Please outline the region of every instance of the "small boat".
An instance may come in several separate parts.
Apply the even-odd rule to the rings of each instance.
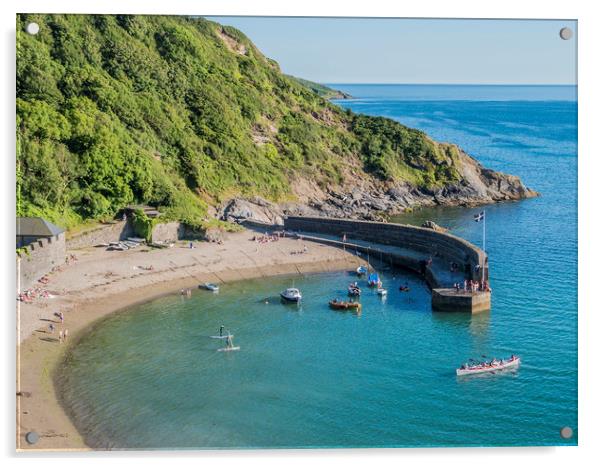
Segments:
[[[409,292],[410,290],[409,286],[403,286],[403,285],[399,287],[399,290],[402,292]]]
[[[295,288],[289,288],[280,293],[281,298],[286,301],[289,302],[298,302],[302,299],[302,295],[299,289]]]
[[[199,285],[199,288],[202,289],[208,290],[214,292],[218,292],[219,290],[219,286],[216,284],[210,283],[209,282]]]
[[[378,286],[382,283],[381,282],[377,273],[371,273],[368,278],[368,286],[372,287],[377,286]]]
[[[355,283],[351,283],[348,288],[348,292],[349,296],[355,297],[359,297],[361,294],[361,290]]]
[[[359,266],[356,270],[357,275],[360,276],[367,274],[368,271],[366,267],[364,266]]]
[[[488,361],[475,364],[465,364],[456,370],[456,374],[459,376],[485,373],[497,371],[511,368],[515,368],[519,366],[521,361],[520,357],[512,355],[509,359],[503,360],[505,359],[498,360],[494,358],[492,361]]]
[[[387,295],[387,290],[385,288],[379,287],[376,291],[378,295],[382,297],[386,297]]]
[[[331,309],[338,310],[348,310],[361,311],[362,306],[361,303],[353,301],[339,301],[335,299],[328,302]]]

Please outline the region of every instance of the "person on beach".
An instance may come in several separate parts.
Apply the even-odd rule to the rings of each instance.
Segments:
[[[49,328],[50,333],[53,334],[54,332],[55,327],[54,326],[52,323],[50,323],[48,328]]]
[[[63,334],[63,338],[65,342],[66,342],[68,335],[68,329],[65,329]]]
[[[63,339],[63,330],[60,330],[59,335],[59,339],[58,337],[59,343],[61,343],[62,345]]]
[[[64,322],[64,316],[63,312],[59,312],[59,318],[61,322],[62,325]]]

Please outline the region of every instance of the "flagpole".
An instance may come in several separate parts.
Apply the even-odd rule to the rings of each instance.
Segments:
[[[486,221],[486,215],[484,210],[483,212],[483,251],[486,252],[486,225],[485,227]]]

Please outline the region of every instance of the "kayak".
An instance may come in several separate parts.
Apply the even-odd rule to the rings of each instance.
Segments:
[[[469,375],[493,372],[510,368],[515,368],[519,366],[521,361],[520,357],[516,357],[506,360],[500,360],[495,363],[487,363],[470,366],[466,365],[456,370],[457,376],[465,375]]]

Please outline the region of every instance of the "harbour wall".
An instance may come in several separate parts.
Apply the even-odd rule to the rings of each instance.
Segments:
[[[362,252],[369,252],[374,257],[383,256],[389,264],[414,271],[422,276],[432,289],[451,289],[451,283],[446,283],[438,276],[437,271],[428,266],[429,259],[437,258],[458,264],[466,279],[479,281],[483,279],[488,280],[489,269],[487,255],[479,248],[467,241],[448,233],[415,226],[378,222],[318,217],[301,217],[291,216],[284,219],[284,229],[294,231],[301,235],[315,233],[339,237],[337,240],[327,238],[315,237],[307,238],[315,241],[352,248]],[[478,299],[472,300],[461,294],[442,297],[433,295],[433,309],[444,311],[452,310],[477,312],[490,308],[490,293],[475,293],[483,296]],[[355,239],[370,242],[370,246],[354,245],[347,243]],[[385,248],[379,249],[379,244],[401,248],[399,254]],[[403,254],[402,250],[409,250],[414,254]],[[341,241],[344,234],[347,242]]]
[[[55,267],[65,263],[66,252],[65,233],[47,238],[42,238],[29,244],[17,253],[17,287],[19,293],[33,287],[39,279],[49,272]]]
[[[469,279],[478,280],[487,279],[488,267],[487,255],[479,248],[467,241],[446,232],[441,232],[430,229],[408,225],[378,222],[316,217],[286,217],[283,227],[288,230],[303,231],[340,236],[346,235],[347,240],[356,239],[408,249],[424,254],[425,259],[437,257],[456,263],[462,268]]]

